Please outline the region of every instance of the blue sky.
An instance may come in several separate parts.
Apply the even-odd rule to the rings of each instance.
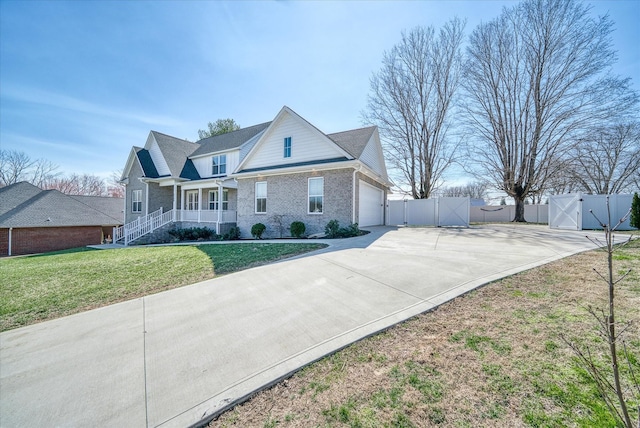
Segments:
[[[380,68],[383,53],[399,41],[401,31],[422,25],[438,27],[454,16],[467,19],[467,35],[479,23],[498,16],[503,6],[515,4],[508,1],[417,1],[405,2],[363,1],[341,2],[252,1],[230,2],[205,1],[30,1],[0,0],[0,144],[3,149],[20,149],[33,158],[45,158],[60,166],[61,173],[90,173],[105,176],[123,167],[132,145],[143,146],[150,129],[193,141],[210,120],[231,117],[243,127],[271,120],[285,104],[327,133],[362,127],[361,114],[366,104],[370,76]],[[613,72],[633,79],[635,89],[640,90],[640,0],[613,0],[589,2],[598,16],[608,12],[615,23],[613,42],[620,58]]]

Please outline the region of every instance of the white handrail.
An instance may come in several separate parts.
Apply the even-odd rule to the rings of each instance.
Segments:
[[[114,234],[113,243],[123,240],[125,246],[131,242],[175,220],[173,210],[164,213],[161,207],[159,210],[145,216],[140,217],[135,220],[120,227],[114,229]]]
[[[170,210],[164,213],[161,207],[160,209],[148,215],[139,217],[131,222],[119,227],[113,229],[113,244],[123,240],[125,246],[131,242],[165,225],[175,221],[197,221],[197,211],[181,210]],[[217,210],[204,210],[199,214],[201,215],[200,222],[217,223],[218,214]],[[222,223],[237,221],[237,212],[224,210],[222,213]]]

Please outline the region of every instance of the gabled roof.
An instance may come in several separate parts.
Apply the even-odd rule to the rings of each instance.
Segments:
[[[327,134],[328,137],[344,150],[356,159],[360,158],[360,157],[376,128],[375,125],[363,128],[357,129],[331,134]]]
[[[98,210],[83,202],[56,190],[42,190],[34,186],[28,187],[21,183],[3,188],[1,194],[3,202],[2,215],[0,215],[0,228],[43,227],[86,226],[115,226],[123,223],[122,216],[118,219]],[[19,204],[5,211],[4,200],[18,201],[21,196],[15,195],[27,188],[31,196],[25,199]],[[123,204],[122,199],[118,199],[120,206]],[[33,187],[39,191],[34,194]]]
[[[256,135],[266,129],[272,122],[266,122],[264,123],[252,126],[227,133],[206,138],[199,141],[199,146],[191,155],[191,157],[195,157],[212,153],[238,148],[248,141]]]
[[[152,130],[151,132],[169,168],[171,176],[178,177],[183,169],[187,157],[201,146],[197,143],[194,143],[181,139],[169,136]]]
[[[158,178],[159,176],[158,172],[148,150],[141,148],[136,148],[136,154],[138,158],[139,162],[145,176],[151,178]]]
[[[20,182],[4,187],[0,188],[0,217],[40,193],[42,190],[36,186],[26,182]]]
[[[243,173],[258,170],[267,170],[266,165],[251,166],[253,159],[259,151],[261,146],[268,140],[273,130],[279,126],[286,117],[289,117],[299,124],[318,140],[327,144],[331,151],[335,152],[331,158],[342,157],[346,160],[350,160],[349,157],[353,158],[353,156],[316,127],[287,106],[284,106],[279,112],[247,154],[241,160],[234,173]],[[271,165],[275,169],[282,168],[283,164]],[[327,159],[318,159],[317,161],[322,162]],[[306,161],[302,162],[306,165]]]

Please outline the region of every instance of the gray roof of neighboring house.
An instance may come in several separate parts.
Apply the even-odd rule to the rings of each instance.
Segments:
[[[186,158],[201,146],[197,143],[194,143],[166,135],[155,131],[151,131],[158,145],[169,168],[171,175],[176,177],[180,175],[184,167]]]
[[[327,134],[327,137],[336,143],[340,147],[355,158],[359,159],[367,144],[376,128],[375,126],[370,126],[368,127],[352,130],[331,134]]]
[[[191,155],[192,157],[237,148],[252,138],[259,133],[265,130],[272,122],[266,122],[264,123],[252,126],[227,133],[206,138],[199,141],[199,146]]]
[[[124,198],[109,197],[76,195],[67,195],[70,197],[80,202],[117,220],[119,219],[122,224],[124,221]]]
[[[0,189],[1,206],[0,211],[0,227],[5,228],[82,226],[115,226],[123,223],[122,216],[118,219],[98,210],[83,202],[56,190],[43,190],[23,182]]]
[[[154,178],[158,178],[159,175],[148,150],[138,147],[134,147],[137,156],[143,171],[145,177]]]
[[[0,188],[0,217],[27,201],[41,192],[42,190],[36,186],[26,182],[20,182],[12,185]]]

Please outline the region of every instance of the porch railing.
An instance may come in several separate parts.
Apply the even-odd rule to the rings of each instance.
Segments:
[[[176,210],[177,214],[176,217],[176,221],[205,222],[215,223],[218,222],[218,210]],[[221,223],[237,222],[237,212],[234,210],[223,210],[221,213]]]
[[[145,216],[141,216],[135,220],[120,227],[114,228],[113,233],[113,243],[123,242],[125,246],[131,242],[171,222],[180,221],[214,223],[218,222],[218,210],[170,210],[164,213],[162,208]],[[237,221],[237,211],[223,210],[221,213],[221,223],[233,223]]]
[[[171,222],[175,221],[173,209],[164,213],[161,207],[160,209],[145,216],[140,217],[135,220],[120,227],[114,228],[113,235],[113,242],[116,243],[123,241],[125,246],[131,242]]]

